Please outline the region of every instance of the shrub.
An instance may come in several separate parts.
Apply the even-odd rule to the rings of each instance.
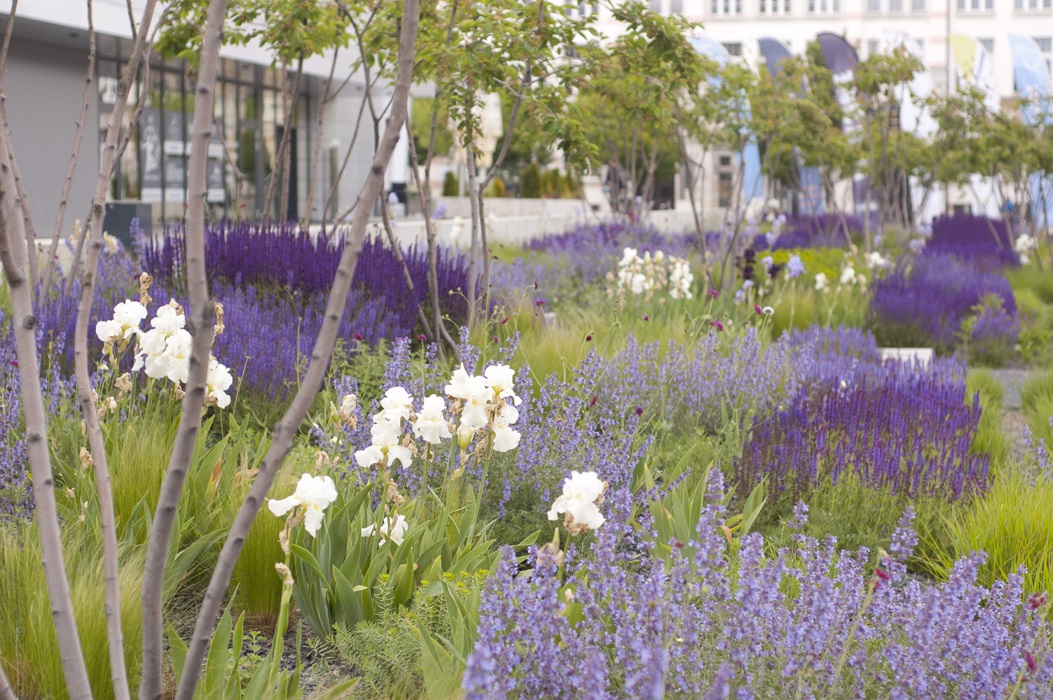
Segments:
[[[911,528],[914,513],[908,511],[890,540],[889,554],[880,557],[877,571],[868,566],[869,552],[839,553],[834,540],[823,542],[799,534],[793,547],[766,558],[763,539],[755,533],[727,543],[720,485],[714,477],[693,551],[668,566],[661,562],[641,564],[626,549],[616,526],[599,530],[591,556],[568,566],[567,582],[549,554],[537,557],[533,570],[523,575],[507,553],[492,575],[481,599],[476,647],[468,659],[463,685],[468,700],[495,697],[786,697],[791,687],[802,697],[1002,697],[1018,689],[1039,698],[1047,693],[1053,666],[1047,626],[1024,600],[1024,584],[1017,575],[988,589],[975,582],[984,555],[972,555],[957,562],[947,584],[930,586],[904,581],[905,563],[917,540]],[[804,507],[796,511],[793,525],[799,529],[805,520]]]
[[[1001,298],[996,295],[985,295],[980,304],[973,308],[973,315],[963,322],[961,334],[970,364],[977,366],[1001,367],[1008,363],[1016,354],[1015,346],[1019,330],[1017,321],[1004,310]]]
[[[963,322],[986,295],[997,295],[1001,300],[1001,307],[1009,317],[1014,318],[1016,313],[1015,297],[1007,281],[997,273],[980,272],[950,255],[932,255],[920,258],[910,271],[899,270],[874,283],[870,310],[874,333],[883,344],[905,346],[932,346],[941,352],[948,352],[956,347]]]
[[[841,216],[832,214],[814,215],[815,216],[802,215],[788,218],[783,231],[776,238],[771,247],[773,251],[792,249],[819,248],[848,248],[853,235],[859,234],[865,229],[861,217],[851,215]],[[765,240],[765,236],[759,236],[758,240]]]
[[[506,190],[503,179],[499,176],[495,176],[495,177],[484,193],[486,197],[493,197],[500,198],[506,196]]]
[[[737,483],[746,490],[766,478],[772,493],[789,492],[795,501],[828,479],[835,485],[843,474],[853,474],[862,483],[912,497],[931,496],[953,500],[987,488],[989,457],[968,451],[981,414],[978,399],[967,403],[963,367],[954,361],[936,361],[928,370],[898,362],[880,364],[872,338],[863,333],[842,329],[833,332],[817,330],[789,338],[795,344],[794,365],[800,389],[787,405],[769,417],[758,417],[734,469]]]
[[[537,198],[541,196],[541,173],[537,163],[529,163],[523,170],[520,176],[519,196],[523,198]]]
[[[567,188],[563,177],[561,173],[558,169],[550,169],[542,173],[541,180],[542,196],[554,198],[560,198],[564,196]]]
[[[447,197],[455,197],[460,196],[460,183],[454,171],[448,170],[444,177],[442,192],[442,196]]]
[[[921,257],[950,255],[981,270],[996,271],[1004,267],[1018,265],[1018,261],[1010,235],[1004,221],[989,219],[987,217],[968,214],[958,214],[949,217],[943,216],[933,220],[931,238],[927,241]]]

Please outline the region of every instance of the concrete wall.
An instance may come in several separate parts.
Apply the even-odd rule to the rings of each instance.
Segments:
[[[596,224],[600,219],[595,216],[563,213],[549,216],[530,215],[526,216],[502,216],[491,219],[488,230],[489,240],[492,246],[509,245],[522,245],[537,238],[563,233],[582,223]],[[438,220],[436,227],[437,237],[441,244],[467,249],[470,244],[470,218],[458,218]],[[695,227],[690,213],[667,210],[650,212],[647,222],[665,233],[679,233],[692,232]],[[398,221],[395,230],[398,240],[407,246],[415,242],[423,243],[426,239],[423,221],[418,218]],[[377,221],[374,225],[377,231],[382,231]],[[488,200],[487,207],[492,203],[500,200]],[[711,227],[717,222],[710,220]]]
[[[4,78],[4,89],[14,151],[23,179],[38,235],[50,237],[73,145],[75,125],[80,110],[86,72],[86,56],[83,51],[58,47],[20,39],[16,33],[12,41]],[[78,165],[68,203],[63,235],[75,219],[84,219],[88,214],[99,166],[99,120],[96,96],[93,92],[80,151]]]

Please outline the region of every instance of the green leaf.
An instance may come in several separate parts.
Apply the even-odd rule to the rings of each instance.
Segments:
[[[212,699],[222,697],[225,676],[227,667],[228,651],[231,635],[232,622],[229,605],[220,620],[212,639],[206,663],[204,680],[202,684],[202,690],[206,698]],[[240,648],[234,652],[240,658]]]

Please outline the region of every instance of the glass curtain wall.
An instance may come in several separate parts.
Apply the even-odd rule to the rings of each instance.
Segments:
[[[260,218],[267,213],[264,200],[272,177],[280,177],[277,160],[284,119],[281,70],[222,59],[215,94],[213,131],[208,151],[207,199],[216,218]],[[154,62],[150,64],[145,86],[138,79],[129,94],[129,103],[120,140],[129,139],[115,170],[110,195],[113,200],[149,202],[163,222],[182,219],[187,199],[186,164],[190,153],[189,130],[194,108],[194,83],[181,62]],[[127,55],[118,50],[118,55],[101,56],[98,65],[100,113],[100,144],[105,136],[115,83],[126,64]],[[289,211],[294,217],[299,205],[300,187],[294,170],[290,182]],[[274,217],[280,198],[279,183],[275,183],[270,215]],[[141,104],[139,125],[132,129],[135,108]],[[297,113],[303,110],[307,97],[301,92]],[[294,113],[292,138],[297,121]]]

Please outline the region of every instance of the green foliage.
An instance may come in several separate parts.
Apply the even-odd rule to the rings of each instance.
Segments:
[[[865,547],[873,554],[889,545],[889,539],[909,502],[905,496],[894,494],[889,490],[862,484],[856,476],[848,474],[841,476],[835,485],[829,478],[815,488],[805,500],[809,506],[808,519],[802,534],[822,540],[836,536],[839,549],[855,551]],[[791,545],[793,532],[786,524],[791,516],[794,503],[784,496],[763,513],[757,527],[765,536],[766,544],[770,552]],[[921,531],[935,531],[941,517],[951,506],[927,500],[913,501],[917,514],[915,526]]]
[[[418,162],[422,164],[428,160],[429,143],[433,111],[437,109],[435,98],[421,97],[414,97],[411,102],[410,115],[410,121]],[[454,137],[448,126],[449,119],[447,115],[436,114],[435,135],[432,147],[433,155],[446,156],[451,152],[454,144]],[[457,191],[448,193],[444,184],[443,196],[457,196]],[[452,173],[447,172],[447,181]]]
[[[1053,590],[1053,511],[1048,506],[1053,494],[1053,482],[1044,476],[1030,476],[1021,469],[1008,469],[999,474],[990,490],[983,496],[946,517],[945,528],[946,544],[926,548],[926,568],[941,578],[946,578],[955,560],[972,552],[983,551],[988,556],[980,573],[980,582],[986,586],[1018,572],[1021,567],[1025,567],[1024,588],[1027,593]]]
[[[1048,271],[1039,269],[1033,266],[1023,266],[1007,270],[1006,275],[1012,285],[1017,304],[1017,312],[1020,328],[1018,343],[1022,360],[1029,365],[1043,367],[1053,366],[1053,276]]]
[[[246,618],[246,624],[251,628],[272,629],[279,613],[282,587],[281,580],[274,575],[274,564],[284,558],[279,544],[279,534],[284,526],[284,521],[262,512],[254,522],[246,538],[240,555],[232,573],[229,591],[238,608]],[[271,488],[270,497],[281,497],[293,490],[301,470],[296,468],[305,460],[297,459],[298,450],[294,449],[294,453],[287,457]],[[251,472],[246,470],[229,491],[227,511],[232,514],[240,507],[252,483]]]
[[[275,63],[289,64],[336,47],[346,46],[350,40],[348,15],[343,12],[339,4],[323,3],[305,3],[294,0],[228,0],[223,39],[227,45],[243,45],[257,43],[272,53]],[[182,58],[195,67],[199,56],[209,2],[202,0],[177,0],[167,5],[166,20],[162,25],[154,49],[165,58]]]
[[[978,427],[973,437],[971,448],[973,452],[989,454],[996,474],[1000,467],[1004,465],[1010,453],[1011,441],[1002,428],[1002,416],[1004,396],[1004,389],[988,370],[969,370],[966,382],[966,401],[970,403],[978,392],[982,411]]]
[[[6,520],[0,527],[0,567],[6,582],[0,586],[0,663],[17,696],[21,698],[60,699],[68,697],[52,617],[36,525]],[[75,520],[68,521],[63,531],[63,553],[77,625],[94,698],[114,698],[110,674],[106,626],[103,563],[101,539],[90,522]],[[125,645],[125,659],[133,692],[138,682],[141,659],[142,632],[141,587],[144,550],[123,545],[120,552],[121,619]]]
[[[491,183],[485,191],[483,196],[490,197],[496,197],[498,198],[506,196],[506,191],[504,183],[501,177],[495,176]]]
[[[1053,418],[1053,371],[1048,371],[1037,375],[1026,382],[1021,388],[1021,397],[1023,410],[1028,422],[1029,427],[1034,438],[1043,440],[1047,447],[1053,447],[1053,427],[1050,422]]]
[[[973,335],[978,323],[985,314],[1006,314],[1002,297],[996,294],[991,293],[983,296],[978,304],[974,305],[969,316],[964,319],[958,333],[959,347],[965,354],[970,365],[984,367],[1002,367],[1009,363],[1016,355],[1014,344],[1005,338],[985,338],[981,343],[974,340]]]
[[[443,499],[433,493],[419,500],[410,500],[397,510],[410,523],[402,542],[397,544],[391,539],[361,534],[364,527],[381,527],[385,516],[384,503],[375,510],[370,507],[371,497],[379,496],[378,487],[371,484],[344,494],[327,512],[325,526],[314,539],[297,530],[293,547],[296,603],[303,617],[319,636],[328,636],[337,624],[349,629],[360,623],[375,621],[377,596],[389,596],[392,606],[404,606],[410,603],[423,581],[437,581],[444,573],[461,574],[491,568],[495,557],[488,526],[479,523],[480,500],[471,487],[458,480],[445,489]],[[464,503],[458,506],[453,503],[462,488]]]
[[[460,183],[457,177],[452,170],[448,170],[445,174],[442,191],[442,196],[455,197],[460,195]]]
[[[578,104],[588,116],[583,125],[585,137],[603,162],[609,164],[620,187],[612,187],[608,194],[615,212],[628,213],[638,195],[650,201],[659,164],[670,166],[680,158],[677,126],[723,124],[732,121],[728,111],[721,120],[709,122],[700,113],[692,112],[683,104],[685,99],[700,92],[699,86],[716,67],[690,45],[689,36],[700,26],[679,16],[666,17],[650,11],[642,2],[625,2],[614,8],[615,19],[624,24],[624,32],[607,48],[594,45],[581,48],[582,57],[589,66],[587,78],[579,83]],[[710,101],[699,101],[697,105],[709,105]]]
[[[537,198],[541,196],[541,174],[540,169],[536,163],[531,163],[524,168],[520,176],[519,196],[523,198]]]
[[[1015,293],[1019,294],[1023,290],[1027,289],[1033,291],[1043,304],[1053,305],[1053,277],[1048,270],[1038,268],[1032,265],[1008,269],[1005,273]]]
[[[671,563],[674,557],[674,549],[681,549],[684,557],[694,557],[696,553],[692,542],[697,541],[699,524],[703,516],[707,498],[706,477],[711,469],[718,468],[712,465],[704,469],[690,470],[691,478],[680,481],[678,485],[659,499],[651,500],[646,504],[651,516],[653,537],[649,537],[655,555]],[[742,511],[728,519],[721,527],[725,536],[733,546],[736,536],[740,538],[750,533],[767,501],[765,482],[760,482],[742,502]],[[656,476],[644,465],[641,481],[643,488],[650,491],[658,486]],[[663,480],[669,483],[676,483],[681,475],[686,475],[688,468],[683,460],[672,473],[663,475]],[[728,492],[725,496],[725,502],[731,502],[734,493]]]

